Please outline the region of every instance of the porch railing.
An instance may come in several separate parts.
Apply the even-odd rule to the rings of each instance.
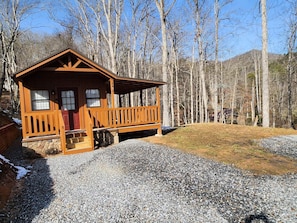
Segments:
[[[156,123],[160,123],[159,111],[158,113],[159,106],[143,106],[141,107],[137,107],[111,108],[89,108],[88,110],[91,120],[90,119],[92,126],[98,128],[105,127],[112,128],[130,126],[142,125]],[[59,135],[60,133],[61,124],[63,121],[60,115],[61,112],[59,110],[55,111],[42,111],[25,113],[23,117],[23,130],[23,138],[28,138],[34,136]],[[89,120],[86,120],[86,125],[89,125]]]
[[[59,135],[59,122],[58,115],[60,111],[43,111],[41,112],[34,112],[26,113],[24,114],[22,122],[23,122],[22,128],[23,134],[23,138],[26,138],[32,136],[54,135]]]
[[[91,116],[94,127],[112,127],[112,128],[147,124],[160,122],[160,118],[158,114],[158,106],[143,106],[139,107],[135,107],[113,108],[90,108],[88,109]]]

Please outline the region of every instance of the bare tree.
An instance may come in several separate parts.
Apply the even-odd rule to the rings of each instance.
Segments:
[[[180,56],[182,48],[182,41],[184,37],[181,32],[182,28],[179,20],[175,20],[175,21],[169,24],[169,36],[168,34],[170,45],[169,57],[170,69],[170,76],[171,80],[170,95],[171,117],[171,123],[174,127],[175,123],[179,126],[180,124],[180,89],[180,82],[179,75],[181,71],[180,68]],[[193,107],[191,110],[191,115],[193,112]]]
[[[219,42],[219,15],[220,9],[219,4],[219,0],[215,0],[214,6],[215,18],[215,62],[214,85],[214,122],[217,123],[218,119],[218,67],[218,60]]]
[[[175,0],[172,1],[168,8],[165,5],[165,1],[163,0],[155,0],[156,6],[158,10],[160,18],[162,37],[162,69],[163,81],[166,82],[168,81],[168,62],[167,53],[168,55],[167,48],[167,27],[166,29],[167,21],[167,17],[175,3]],[[169,112],[168,89],[168,84],[163,86],[162,103],[163,101],[163,125],[168,126],[170,126]]]
[[[294,63],[293,63],[295,59],[294,50],[296,50],[297,20],[297,3],[296,1],[292,3],[291,2],[292,13],[290,17],[289,26],[288,47],[288,52],[287,73],[287,79],[288,87],[287,85],[288,105],[288,126],[289,128],[293,127],[293,121],[292,102],[293,104],[292,95],[292,90],[293,74],[295,74]]]
[[[214,122],[216,123],[218,120],[217,113],[218,115],[218,85],[219,67],[219,27],[221,19],[220,16],[221,9],[226,5],[232,2],[234,0],[227,0],[223,1],[220,5],[220,0],[215,0],[214,5],[215,26],[215,64],[214,83]]]
[[[204,38],[205,34],[206,34],[205,30],[206,22],[209,18],[209,10],[206,5],[206,1],[204,0],[191,0],[193,1],[189,1],[191,9],[192,8],[193,8],[195,27],[195,38],[198,44],[199,66],[199,88],[201,92],[200,91],[199,116],[200,122],[207,122],[208,120],[208,96],[206,88],[205,67],[205,62],[206,58],[205,54],[206,46],[206,41]]]
[[[262,25],[262,66],[263,74],[262,79],[263,77],[262,84],[262,98],[263,104],[262,102],[263,107],[262,112],[262,121],[263,119],[262,126],[265,127],[269,127],[269,118],[270,114],[269,103],[269,81],[268,60],[268,51],[267,47],[268,43],[267,20],[266,4],[266,0],[261,0],[261,5]]]
[[[62,2],[67,11],[70,19],[67,22],[59,21],[61,25],[68,27],[71,25],[81,39],[82,46],[86,46],[88,56],[97,62],[106,62],[109,69],[115,73],[118,71],[117,60],[117,51],[119,44],[119,32],[123,8],[124,0],[94,0],[90,1],[84,0],[74,0],[72,1],[68,0]],[[103,57],[107,59],[107,61],[100,61],[105,59]],[[106,53],[103,55],[103,51]]]
[[[18,92],[16,83],[13,80],[11,75],[17,71],[17,64],[16,45],[19,38],[21,34],[21,24],[25,17],[29,15],[36,6],[38,5],[39,1],[35,0],[27,0],[29,1],[21,0],[2,0],[0,3],[0,30],[1,62],[0,85],[0,98],[3,91],[4,84],[6,89],[10,92],[11,98],[12,109],[17,111],[18,107]]]
[[[252,55],[253,60],[254,64],[254,79],[253,79],[255,86],[252,90],[253,91],[252,94],[255,93],[255,97],[256,101],[255,104],[253,101],[253,106],[255,106],[251,109],[254,110],[254,114],[258,114],[257,115],[262,112],[262,103],[260,97],[261,99],[260,86],[261,75],[260,71],[261,69],[260,60],[260,56],[258,52],[253,50]],[[252,120],[254,120],[255,116],[252,116]],[[256,108],[254,107],[257,106]]]

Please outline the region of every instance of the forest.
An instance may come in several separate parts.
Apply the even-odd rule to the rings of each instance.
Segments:
[[[13,115],[17,115],[19,111],[18,89],[13,77],[16,72],[29,66],[66,48],[73,48],[119,76],[159,80],[167,83],[162,89],[162,118],[164,126],[178,126],[192,123],[215,122],[235,124],[293,128],[297,125],[297,91],[296,58],[297,0],[286,1],[286,8],[279,12],[286,15],[286,22],[283,26],[282,38],[286,40],[279,47],[285,50],[281,53],[268,53],[267,46],[270,34],[264,21],[270,22],[269,10],[274,10],[284,1],[270,1],[262,0],[252,1],[256,4],[252,12],[259,23],[255,23],[262,32],[260,40],[261,48],[256,44],[250,50],[228,57],[228,53],[237,43],[230,44],[232,36],[240,35],[239,28],[244,26],[238,18],[239,12],[234,13],[232,6],[237,1],[233,0],[77,0],[51,1],[26,0],[1,0],[0,5],[0,56],[1,60],[0,85],[1,109],[7,110]],[[44,11],[47,15],[59,28],[51,32],[38,31],[34,25],[24,25],[25,21],[38,11]],[[144,104],[149,104],[152,92],[148,90],[142,94],[138,92],[133,93],[132,98],[143,97]],[[118,98],[124,103],[126,99],[124,95]],[[132,104],[139,100],[132,100]]]

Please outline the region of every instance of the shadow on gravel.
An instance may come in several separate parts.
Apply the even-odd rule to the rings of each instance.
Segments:
[[[47,207],[51,202],[54,196],[53,189],[53,181],[50,175],[49,167],[47,164],[47,160],[42,158],[38,159],[29,160],[24,158],[22,151],[21,142],[16,143],[11,147],[6,155],[7,158],[13,161],[15,165],[19,165],[24,167],[28,169],[28,166],[31,166],[30,173],[25,177],[17,181],[16,185],[13,189],[11,196],[6,206],[4,215],[0,218],[0,222],[16,222],[20,223],[24,222],[32,222],[35,216],[39,214],[41,210]]]
[[[259,222],[267,223],[271,223],[273,222],[269,221],[267,217],[263,214],[258,214],[260,215],[251,215],[245,218],[245,219],[244,223],[248,223]],[[257,220],[262,220],[260,221]]]
[[[130,139],[142,138],[156,135],[157,134],[157,130],[146,130],[144,131],[139,131],[127,133],[123,133],[119,135],[120,137],[120,141],[124,141]],[[167,128],[162,129],[162,135],[165,135],[176,130],[178,128],[169,127]]]

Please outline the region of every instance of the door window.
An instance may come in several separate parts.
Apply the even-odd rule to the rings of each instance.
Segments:
[[[61,107],[62,105],[62,110],[75,110],[76,106],[75,105],[75,95],[73,90],[69,90],[65,91],[61,91],[61,96],[62,102]]]

